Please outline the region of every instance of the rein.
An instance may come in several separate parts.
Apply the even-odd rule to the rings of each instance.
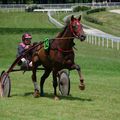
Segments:
[[[31,47],[27,50],[24,52],[23,53],[21,56],[17,57],[13,63],[7,71],[7,73],[8,75],[10,71],[11,72],[14,67],[21,59],[22,58],[28,54],[29,52],[30,51],[36,48],[40,45],[44,43],[45,42],[40,42],[35,45]],[[71,39],[76,37],[66,37],[64,38],[55,38],[52,40],[59,39]],[[67,50],[66,52],[66,50],[58,49],[60,52],[64,52],[69,53],[67,52],[72,52],[72,48],[71,50]],[[41,48],[41,47],[40,46],[40,48]]]
[[[45,42],[41,42],[37,43],[37,44],[32,46],[27,50],[25,52],[24,51],[22,55],[16,58],[16,59],[7,71],[7,73],[8,75],[10,71],[11,72],[15,66],[21,59],[22,58],[28,54],[29,52],[30,51],[36,48],[40,45],[44,43]],[[74,22],[71,22],[69,26],[68,26],[71,33],[72,33],[73,37],[62,37],[58,38],[60,37],[57,38],[57,37],[53,39],[49,39],[52,40],[57,40],[64,39],[62,40],[67,39],[71,39],[78,38],[78,37],[75,33],[75,32],[72,27],[72,23]],[[71,49],[67,50],[65,50],[61,48],[52,48],[52,50],[57,50],[62,53],[68,53],[73,52],[73,46],[71,46]],[[78,28],[77,32],[80,30],[80,26],[79,29]],[[43,47],[41,46],[39,49],[40,49]]]
[[[64,37],[62,38],[55,38],[52,40],[59,39],[72,39],[77,37]]]
[[[73,49],[72,48],[68,50],[65,50],[61,48],[51,48],[51,50],[57,50],[62,53],[69,53],[73,52]],[[65,37],[63,38],[55,38],[51,40],[55,40],[58,39],[56,40],[63,39],[73,39],[77,37]]]

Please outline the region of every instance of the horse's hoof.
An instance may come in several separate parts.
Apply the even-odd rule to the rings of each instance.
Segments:
[[[85,90],[85,86],[86,85],[82,84],[80,85],[79,86],[80,91],[81,90]]]
[[[35,90],[33,95],[34,97],[35,98],[41,97],[40,96],[39,90]]]
[[[59,100],[59,98],[60,97],[56,96],[55,95],[54,100]]]

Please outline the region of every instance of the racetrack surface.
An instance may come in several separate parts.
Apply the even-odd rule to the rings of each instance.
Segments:
[[[110,12],[116,13],[120,14],[120,9],[113,9],[115,10],[110,10]]]

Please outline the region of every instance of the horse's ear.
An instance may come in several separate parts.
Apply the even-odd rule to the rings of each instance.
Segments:
[[[78,19],[80,22],[81,20],[81,14]]]
[[[74,19],[74,15],[71,16],[71,21],[75,20]]]

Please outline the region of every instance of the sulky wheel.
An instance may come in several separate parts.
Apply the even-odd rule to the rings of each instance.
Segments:
[[[70,91],[70,81],[69,74],[66,72],[68,71],[62,70],[59,72],[59,78],[58,76],[59,81],[58,79],[59,83],[59,90],[61,94],[61,95],[65,96],[69,95]]]
[[[3,71],[1,74],[0,79],[0,97],[9,97],[10,96],[11,84],[10,78],[8,74],[8,73]]]

